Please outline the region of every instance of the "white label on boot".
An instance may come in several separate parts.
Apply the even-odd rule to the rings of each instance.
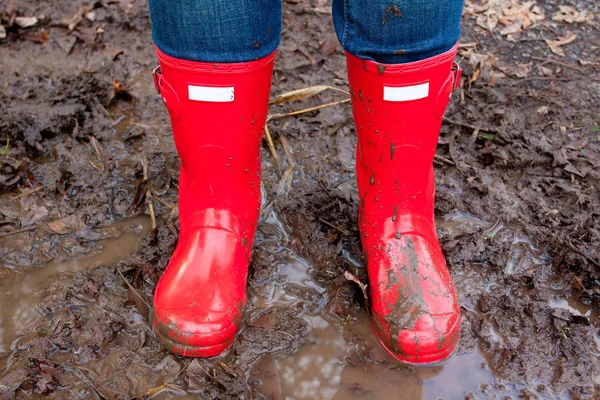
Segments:
[[[218,87],[198,86],[188,85],[188,91],[189,99],[195,101],[218,102],[234,102],[234,87]]]
[[[416,100],[421,99],[428,97],[429,93],[429,82],[421,84],[412,86],[396,87],[392,87],[384,86],[384,101],[400,102]]]

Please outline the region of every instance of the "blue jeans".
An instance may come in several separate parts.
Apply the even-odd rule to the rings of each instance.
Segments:
[[[159,50],[173,57],[201,62],[239,62],[256,60],[272,53],[279,44],[281,29],[281,0],[149,0],[153,39]],[[396,64],[420,60],[440,54],[448,50],[458,41],[463,0],[333,0],[333,21],[338,38],[345,50],[361,58],[383,63]]]

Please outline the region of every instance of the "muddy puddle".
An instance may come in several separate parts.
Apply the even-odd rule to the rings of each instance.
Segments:
[[[470,394],[487,398],[517,398],[523,386],[508,383],[496,378],[488,365],[488,354],[477,346],[468,350],[462,350],[445,366],[426,368],[415,368],[404,366],[394,361],[379,347],[371,330],[369,316],[366,311],[357,309],[344,320],[327,310],[327,290],[311,279],[311,273],[316,267],[284,245],[291,235],[290,228],[283,223],[274,210],[269,210],[261,225],[257,240],[259,246],[282,241],[270,251],[279,264],[278,273],[262,283],[260,294],[251,299],[250,318],[254,318],[252,308],[262,312],[269,307],[294,307],[308,324],[310,332],[305,344],[291,354],[267,355],[255,364],[250,377],[261,382],[260,391],[268,398],[323,399],[365,398],[372,399],[458,399]],[[549,261],[531,243],[526,237],[507,231],[501,221],[488,222],[466,213],[453,213],[437,220],[438,229],[452,235],[480,230],[491,239],[510,241],[513,246],[507,270],[520,270]],[[577,315],[592,316],[592,309],[572,299],[555,299],[548,302],[550,308],[566,308]],[[344,257],[350,270],[364,268],[359,261]],[[490,324],[490,340],[502,341],[501,337]],[[467,312],[478,313],[476,305],[465,301]],[[481,269],[485,266],[474,265],[471,271],[478,271],[478,279],[482,279]],[[556,393],[557,398],[570,398],[566,393]],[[545,398],[549,393],[530,392]],[[305,296],[308,291],[315,296]],[[316,299],[307,302],[307,297]]]
[[[37,309],[36,304],[42,291],[48,289],[46,284],[60,277],[67,279],[76,272],[89,270],[97,266],[106,265],[125,259],[139,249],[143,238],[150,232],[150,221],[148,217],[134,217],[129,219],[116,222],[109,226],[98,229],[98,233],[102,239],[95,244],[92,253],[78,259],[70,259],[63,261],[54,261],[41,266],[32,268],[21,274],[17,273],[12,279],[5,279],[0,282],[0,352],[8,350],[16,337],[22,335],[33,328],[42,315],[41,311]]]
[[[248,380],[256,385],[260,393],[270,399],[341,399],[354,398],[377,399],[458,399],[470,394],[478,398],[517,398],[522,387],[497,379],[488,365],[489,355],[479,345],[461,346],[459,353],[445,366],[426,368],[413,368],[396,363],[378,345],[371,331],[368,313],[356,305],[346,317],[341,317],[328,308],[330,293],[314,279],[316,267],[308,260],[295,252],[289,244],[295,234],[270,204],[263,210],[256,244],[266,251],[277,267],[274,274],[251,282],[246,323],[251,324],[273,308],[292,308],[307,325],[303,344],[286,349],[284,353],[265,353],[254,362],[248,374]],[[103,230],[107,238],[98,242],[93,253],[81,259],[50,263],[0,284],[1,330],[0,352],[8,349],[15,338],[34,328],[41,315],[35,304],[45,283],[60,277],[126,259],[138,249],[149,230],[149,218],[137,217],[115,223]],[[509,261],[510,269],[519,271],[546,263],[546,258],[523,236],[510,232],[499,222],[488,222],[468,214],[454,213],[438,219],[438,229],[443,234],[452,235],[479,230],[495,240],[506,240],[513,244]],[[550,308],[565,309],[575,315],[595,320],[597,316],[593,310],[574,299],[556,297],[548,301]],[[462,269],[464,274],[457,279],[458,290],[474,280],[485,279],[485,265],[473,265]],[[151,383],[156,380],[151,370],[134,368],[127,372],[134,381]],[[464,314],[475,314],[483,318],[473,298],[460,296]],[[166,389],[155,393],[155,398],[188,397],[183,391]],[[342,256],[350,270],[359,271],[365,266],[342,250]],[[500,343],[503,339],[489,320],[486,341]],[[118,349],[106,359],[125,357]],[[552,393],[550,398],[569,398],[566,393]],[[544,399],[550,394],[532,392]],[[491,289],[496,283],[489,281],[486,288]],[[600,337],[596,337],[596,344],[600,346]],[[594,354],[600,354],[600,349],[595,349]]]

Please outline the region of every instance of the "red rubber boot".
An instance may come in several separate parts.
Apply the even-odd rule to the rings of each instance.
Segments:
[[[152,322],[156,336],[163,346],[177,354],[194,357],[209,357],[218,355],[232,343],[241,323],[246,302],[246,279],[260,207],[260,146],[267,112],[274,55],[252,62],[227,64],[194,62],[172,58],[157,50],[160,66],[154,73],[155,84],[165,103],[170,115],[175,143],[181,162],[179,186],[179,210],[180,228],[178,244],[166,270],[156,286]]]
[[[358,135],[357,152],[357,176],[360,199],[359,222],[362,244],[368,270],[372,308],[372,324],[379,341],[392,356],[402,362],[421,365],[439,363],[448,358],[457,347],[460,323],[460,312],[453,282],[445,263],[437,237],[434,221],[434,199],[435,195],[433,162],[443,115],[453,90],[460,80],[460,69],[453,62],[457,47],[445,53],[426,60],[404,64],[387,65],[360,59],[347,53],[347,62],[354,117]]]

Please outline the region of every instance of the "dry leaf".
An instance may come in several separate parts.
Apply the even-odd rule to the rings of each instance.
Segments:
[[[502,61],[498,61],[495,65],[498,69],[507,74],[520,78],[524,78],[530,75],[532,68],[532,63],[517,63],[511,62],[507,63]]]
[[[470,83],[472,83],[476,81],[478,79],[481,72],[481,69],[477,69],[473,74],[470,80]]]
[[[493,31],[497,25],[499,20],[498,13],[493,10],[488,10],[490,11],[478,15],[476,21],[479,26],[489,31]]]
[[[565,5],[560,5],[559,10],[552,14],[552,20],[561,22],[565,22],[570,24],[575,23],[592,23],[594,18],[594,14],[587,10],[577,11],[574,7]]]
[[[20,27],[23,28],[27,28],[35,25],[38,23],[38,19],[35,17],[16,17],[14,22]]]
[[[541,75],[549,76],[553,74],[554,73],[552,69],[551,68],[540,65],[537,67]]]
[[[311,97],[328,89],[330,86],[321,85],[317,85],[319,86],[314,86],[291,91],[280,95],[274,99],[270,101],[269,105],[279,104],[288,101],[296,101],[304,99]]]
[[[576,40],[578,34],[568,31],[565,36],[557,38],[553,40],[544,39],[547,44],[553,53],[562,56],[566,56],[561,46],[568,44]]]
[[[6,38],[6,31],[4,26],[2,25],[0,25],[0,39],[2,39]]]
[[[508,25],[500,31],[501,36],[502,35],[507,35],[516,33],[520,32],[523,28],[523,22],[519,20]]]
[[[537,113],[541,115],[545,115],[548,114],[549,110],[549,107],[547,106],[541,106],[536,109]]]
[[[508,26],[504,29],[500,33],[504,35],[513,33],[530,28],[535,23],[544,19],[545,17],[543,11],[537,6],[535,1],[530,1],[521,4],[515,1],[512,6],[502,9],[503,16],[499,18],[499,22]]]
[[[49,38],[45,30],[42,27],[40,34],[40,39],[42,42],[46,42],[50,39]]]

